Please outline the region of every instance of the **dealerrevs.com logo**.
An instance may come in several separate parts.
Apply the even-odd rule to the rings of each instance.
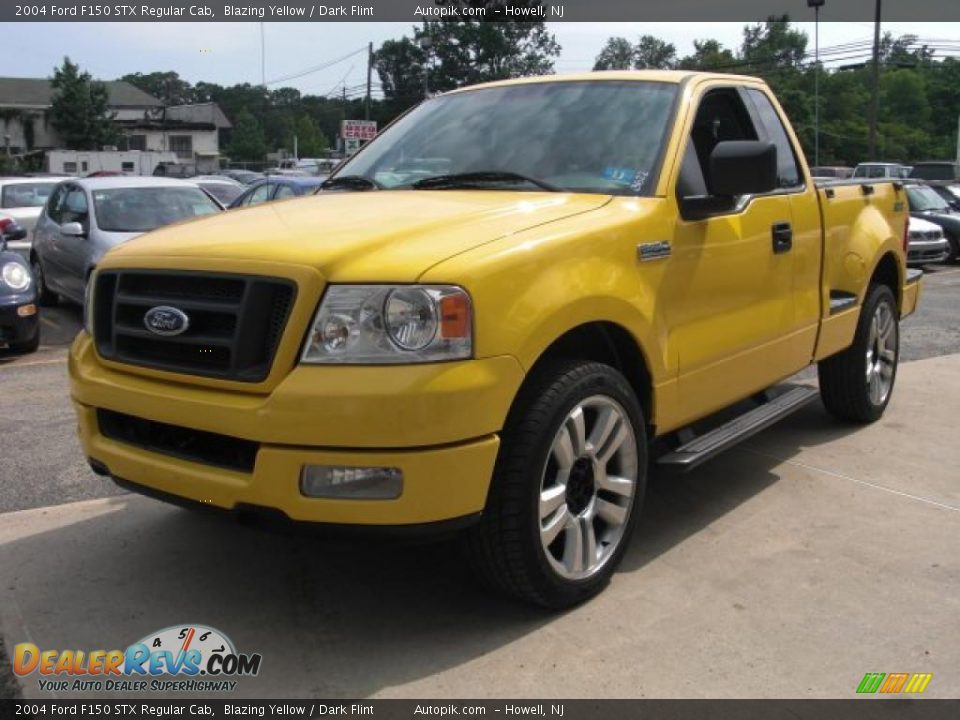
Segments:
[[[23,678],[37,672],[40,689],[46,691],[126,691],[137,692],[152,691],[165,692],[232,691],[237,687],[237,677],[255,676],[259,673],[262,657],[259,653],[247,654],[237,652],[232,642],[225,634],[211,627],[195,624],[169,627],[147,636],[123,650],[42,650],[32,643],[17,644],[14,649],[13,668],[16,675]]]

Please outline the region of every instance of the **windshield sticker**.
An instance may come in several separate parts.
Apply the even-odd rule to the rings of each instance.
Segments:
[[[609,180],[619,185],[630,188],[632,190],[637,191],[641,191],[649,174],[646,171],[629,168],[624,168],[609,166],[603,169],[602,175],[605,179]]]
[[[622,168],[607,166],[603,171],[602,176],[606,179],[610,180],[618,184],[626,186],[630,186],[633,182],[637,174],[635,170],[628,168]]]

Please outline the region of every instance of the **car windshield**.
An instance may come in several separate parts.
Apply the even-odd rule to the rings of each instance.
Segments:
[[[5,185],[0,192],[0,207],[7,209],[29,207],[43,207],[57,182],[43,182],[41,183],[20,183]]]
[[[921,188],[907,188],[908,199],[911,210],[916,211],[941,210],[949,210],[949,205],[940,195],[930,188],[925,187]]]
[[[136,187],[96,190],[92,193],[97,222],[100,229],[113,232],[144,232],[185,219],[215,213],[220,209],[213,200],[197,187]]]
[[[333,178],[352,176],[372,180],[383,189],[408,188],[425,178],[466,173],[491,173],[488,183],[475,175],[464,185],[489,189],[540,189],[530,179],[566,191],[635,195],[651,193],[677,89],[675,84],[634,81],[575,81],[516,84],[455,93],[428,100],[400,119],[352,159],[341,166]]]

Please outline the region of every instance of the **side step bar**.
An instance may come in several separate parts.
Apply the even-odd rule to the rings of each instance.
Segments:
[[[683,472],[694,468],[741,441],[761,431],[806,405],[818,397],[819,393],[817,387],[799,386],[787,391],[733,419],[711,431],[695,438],[659,458],[656,464]]]

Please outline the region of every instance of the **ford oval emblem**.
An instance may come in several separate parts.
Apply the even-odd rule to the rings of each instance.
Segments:
[[[171,306],[157,306],[149,309],[145,314],[143,321],[146,328],[152,333],[163,336],[174,336],[182,334],[188,329],[190,322],[188,315],[179,309]]]

